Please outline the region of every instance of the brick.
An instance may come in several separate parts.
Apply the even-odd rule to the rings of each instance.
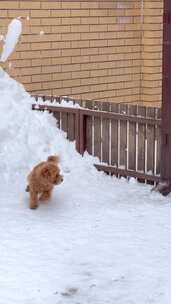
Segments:
[[[89,92],[90,91],[90,87],[88,86],[79,86],[77,87],[73,87],[71,91],[73,95],[74,94],[77,94],[85,92]]]
[[[142,57],[144,59],[149,59],[147,60],[151,59],[150,60],[156,59],[160,59],[161,61],[162,57],[162,53],[160,52],[143,52]]]
[[[40,2],[38,1],[32,2],[34,1],[20,1],[19,4],[20,9],[30,9],[28,10],[33,9],[40,9]],[[11,10],[11,7],[10,8]]]
[[[51,81],[47,82],[43,82],[42,84],[42,88],[45,89],[56,89],[57,87],[61,87],[62,85],[62,81]]]
[[[77,9],[78,10],[72,9],[70,13],[70,16],[73,17],[80,17],[89,16],[90,14],[90,10],[88,9],[79,9],[81,10]]]
[[[108,25],[104,24],[106,25],[102,25],[98,24],[99,25],[90,25],[90,32],[104,32],[109,30],[108,27]]]
[[[90,41],[88,40],[84,40],[86,41],[73,41],[69,42],[71,43],[71,48],[85,48],[90,46]]]
[[[80,49],[66,49],[61,51],[61,56],[80,56],[81,54],[81,53]]]
[[[52,42],[52,49],[59,49],[57,48],[61,49],[64,49],[71,48],[71,42],[69,41],[60,41],[56,42]]]
[[[89,11],[89,15],[92,17],[93,15],[93,17],[97,17],[98,15],[98,17],[103,16],[108,16],[109,15],[109,11],[106,9],[107,10],[93,9]]]
[[[35,83],[27,84],[25,86],[26,90],[29,91],[34,92],[36,90],[41,90],[42,89],[42,85],[39,81],[39,83]]]
[[[31,60],[27,60],[26,59],[22,60],[17,60],[13,61],[14,68],[15,67],[19,68],[22,67],[26,67],[26,68],[31,66]]]
[[[70,17],[71,13],[70,15],[70,10],[66,10],[62,9],[64,10],[52,10],[51,13],[51,17],[55,17],[58,18],[63,17],[61,18],[66,17]]]
[[[32,18],[37,18],[35,17],[39,18],[43,18],[50,17],[50,10],[32,10],[31,9],[30,14]]]
[[[64,40],[70,40],[71,41],[76,40],[80,40],[80,35],[82,34],[78,33],[67,33],[65,34],[61,34],[61,39]]]
[[[71,94],[71,88],[57,88],[52,90],[52,94],[55,96],[70,96]]]
[[[51,49],[51,43],[49,42],[45,42],[43,43],[31,43],[31,50],[42,50]]]
[[[151,1],[144,1],[144,8],[148,8],[153,9],[159,8],[163,9],[164,3],[163,1],[153,1],[155,2]]]
[[[78,1],[71,1],[73,2],[69,1],[65,2],[62,1],[61,6],[62,9],[80,9],[81,7],[81,3]]]
[[[149,23],[154,23],[154,24],[158,23],[162,23],[163,18],[162,14],[161,16],[150,16],[144,17],[144,22],[148,24]]]
[[[32,18],[28,20],[27,21],[26,27],[27,26],[31,27],[34,26],[39,26],[41,23],[41,19],[37,18],[33,18],[35,19]],[[28,15],[29,17],[29,14]]]
[[[143,78],[142,81],[146,80],[144,81],[162,80],[162,76],[161,73],[157,73],[155,74],[143,74]]]
[[[53,65],[62,64],[70,64],[71,62],[71,57],[62,57],[64,58],[58,57],[60,58],[52,58],[52,65],[55,64]]]
[[[35,34],[31,34],[33,35],[26,35],[22,36],[22,42],[24,43],[28,43],[28,42],[32,43],[37,42],[43,43],[44,42],[48,42],[50,43],[52,41],[60,41],[61,39],[61,34],[49,34],[41,35],[37,34],[37,35]]]
[[[101,24],[101,23],[98,17],[81,17],[81,24],[88,24],[92,25],[97,24]]]
[[[13,18],[21,16],[21,17],[26,18],[28,15],[28,10],[8,10],[8,16],[9,18]]]
[[[79,63],[88,62],[86,63],[90,62],[90,57],[88,56],[75,56],[77,57],[72,57],[72,63],[76,64]]]
[[[44,25],[52,25],[56,26],[61,24],[61,18],[55,18],[49,17],[51,18],[41,18],[41,24]],[[37,19],[32,19],[35,20]]]
[[[68,72],[72,71],[72,72],[76,71],[80,71],[81,68],[80,64],[65,64],[67,65],[62,65],[62,72]]]
[[[78,25],[80,26],[76,25],[71,25],[71,27],[70,31],[73,32],[89,32],[89,25]]]
[[[74,79],[70,80],[66,80],[62,81],[62,87],[71,87],[72,88],[76,86],[80,86],[81,82],[80,79]]]
[[[19,7],[20,1],[0,1],[0,9],[10,9],[10,10],[14,9],[18,9]]]
[[[40,56],[40,59],[32,59],[31,64],[31,66],[38,66],[51,65],[51,58],[43,58],[43,56]]]
[[[95,1],[91,2],[88,2],[90,1],[86,2],[88,1],[84,2],[79,3],[81,4],[81,8],[84,9],[91,9],[95,8],[96,10],[99,6],[99,2],[98,1],[94,2]]]
[[[27,75],[41,74],[41,67],[37,67],[31,68],[33,67],[30,67],[26,68],[20,68],[20,70],[19,70],[22,76],[23,74],[24,76]]]
[[[21,43],[17,45],[17,50],[20,51],[29,51],[31,48],[31,44],[29,43]]]
[[[80,78],[86,78],[90,77],[90,72],[88,71],[81,71],[83,72],[79,71],[78,72],[76,71],[74,72],[72,72],[71,77],[73,79],[78,78],[82,79]]]
[[[71,72],[62,73],[61,71],[61,73],[53,74],[52,76],[52,80],[66,80],[67,78],[67,80],[72,78],[72,76]]]
[[[28,28],[28,25],[24,27],[22,33],[25,34],[35,34],[40,35],[40,32],[42,31],[44,32],[44,36],[45,35],[52,32],[51,29],[51,27],[49,26],[29,26]]]
[[[150,81],[143,80],[143,87],[146,88],[151,88],[156,89],[157,88],[161,89],[162,84],[161,80],[155,80],[148,82]],[[156,91],[155,92],[156,94]]]
[[[0,18],[3,18],[1,21],[2,22],[6,20],[4,18],[8,18],[8,11],[6,10],[0,10]],[[6,22],[7,24],[10,22]]]
[[[52,95],[52,90],[46,90],[43,89],[39,90],[35,90],[32,92],[33,91],[29,91],[35,95],[41,96],[45,96],[49,95],[52,96],[53,94]]]
[[[31,76],[31,80],[33,83],[36,82],[51,81],[52,79],[52,75],[50,74],[46,74],[42,75],[35,75]]]
[[[90,43],[90,48],[93,47],[103,47],[104,45],[104,47],[107,46],[108,46],[109,42],[110,41],[102,39],[100,40],[91,40]],[[118,45],[116,41],[115,42],[115,46],[117,44]]]
[[[41,71],[41,73],[45,74],[50,73],[60,73],[61,71],[61,67],[62,66],[58,65],[44,66],[46,65],[42,66]]]
[[[57,9],[61,9],[61,1],[56,1],[50,2],[52,1],[47,1],[45,2],[41,2],[41,9],[45,9],[50,10],[50,9],[52,10],[55,9],[53,10]]]
[[[19,76],[18,75],[17,80],[23,84],[31,83],[32,79],[31,80],[31,76],[21,76],[23,77]]]
[[[61,18],[61,23],[64,24],[68,25],[77,24],[81,24],[81,18],[77,17],[71,17],[73,18],[69,17],[64,17],[66,18]]]
[[[160,74],[162,71],[162,67],[161,66],[157,66],[153,67],[155,66],[151,67],[147,66],[142,66],[141,69],[142,69],[142,73],[147,74]]]
[[[42,58],[48,58],[51,57],[49,58],[60,57],[61,55],[61,50],[55,50],[51,49],[49,50],[43,50],[42,53]]]
[[[99,48],[84,48],[80,50],[82,52],[80,54],[82,55],[80,56],[91,55],[99,54]]]
[[[51,26],[51,33],[64,33],[72,31],[69,29],[71,29],[70,25],[65,25],[67,26],[61,25],[59,26]]]
[[[149,15],[150,16],[152,17],[161,15],[162,17],[163,13],[163,8],[154,8],[156,9],[152,8],[148,8],[150,9],[144,8],[143,12],[145,16],[146,19]]]

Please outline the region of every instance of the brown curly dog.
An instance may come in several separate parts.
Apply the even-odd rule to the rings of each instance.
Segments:
[[[36,209],[38,206],[39,199],[41,201],[45,201],[50,199],[51,195],[54,185],[57,185],[63,182],[63,177],[60,173],[60,170],[58,166],[59,160],[60,159],[56,156],[49,156],[47,160],[47,161],[42,162],[35,166],[28,176],[27,178],[28,182],[28,184],[26,188],[26,191],[30,193],[30,197],[29,206],[32,209]]]

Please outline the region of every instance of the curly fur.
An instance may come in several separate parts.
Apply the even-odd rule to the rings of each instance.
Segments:
[[[59,184],[63,181],[63,177],[60,173],[60,170],[58,164],[60,159],[56,156],[52,155],[48,157],[47,161],[42,162],[35,166],[28,176],[27,178],[28,182],[28,184],[26,188],[26,191],[30,193],[29,207],[32,209],[36,209],[38,206],[39,200],[41,201],[45,201],[50,199],[52,191],[54,186]]]

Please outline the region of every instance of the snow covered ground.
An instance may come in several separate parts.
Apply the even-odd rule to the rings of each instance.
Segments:
[[[160,194],[150,192],[151,187],[136,183],[133,179],[129,182],[123,179],[119,180],[96,171],[93,165],[94,159],[87,154],[82,158],[75,150],[74,143],[67,142],[65,134],[56,128],[56,122],[50,114],[36,112],[31,110],[32,99],[20,84],[9,78],[7,74],[0,70],[0,174],[1,178],[0,189],[0,304],[131,304],[170,304],[171,294],[170,286],[171,274],[171,197],[163,198]],[[26,177],[33,165],[42,160],[52,153],[60,154],[61,161],[61,169],[64,176],[64,183],[55,188],[51,202],[47,204],[43,204],[36,210],[29,210],[28,205],[28,195],[25,191]]]

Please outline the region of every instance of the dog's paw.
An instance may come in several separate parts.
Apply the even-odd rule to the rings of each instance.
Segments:
[[[38,208],[38,205],[34,205],[30,206],[30,209],[34,210]]]

